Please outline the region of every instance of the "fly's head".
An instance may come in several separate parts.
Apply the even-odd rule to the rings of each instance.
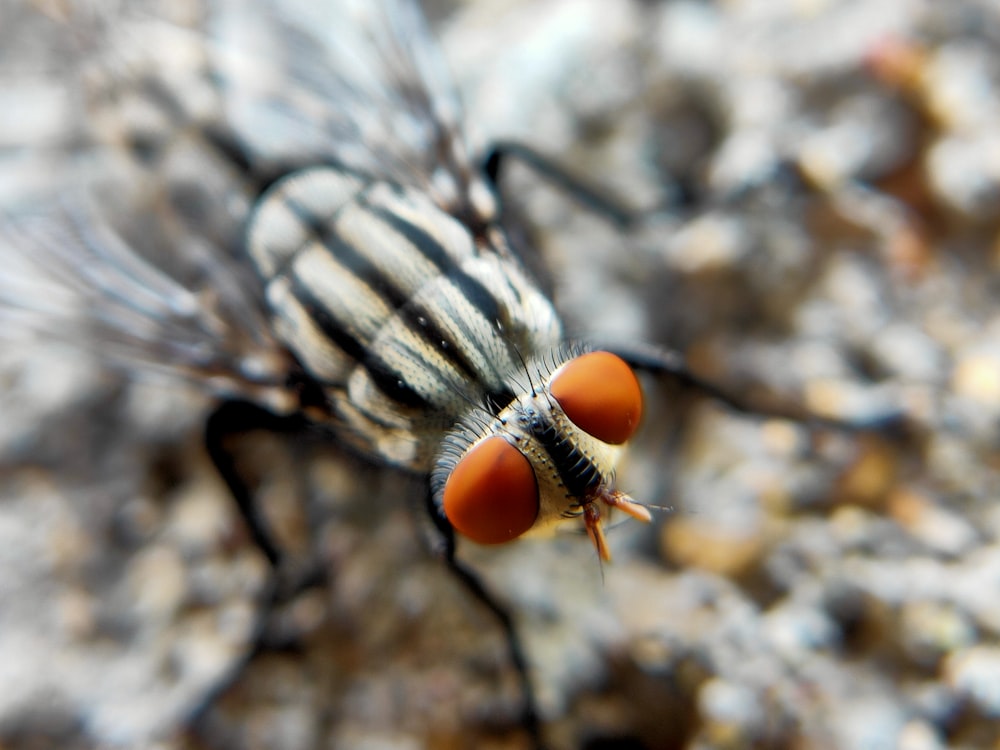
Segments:
[[[607,352],[590,352],[570,356],[543,375],[543,382],[533,383],[496,415],[473,415],[447,436],[431,477],[436,506],[459,533],[480,544],[499,544],[555,526],[571,518],[580,517],[602,561],[611,559],[603,528],[605,516],[615,507],[643,521],[651,519],[647,510],[614,487],[614,470],[624,446],[637,429],[642,411],[642,393],[634,372],[621,358]]]

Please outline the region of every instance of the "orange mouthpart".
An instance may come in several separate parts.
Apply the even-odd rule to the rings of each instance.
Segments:
[[[602,562],[611,562],[611,554],[604,531],[599,503],[600,502],[611,508],[617,508],[633,518],[643,522],[650,522],[652,517],[648,509],[637,503],[624,492],[603,490],[583,505],[583,517],[587,533],[593,544]]]

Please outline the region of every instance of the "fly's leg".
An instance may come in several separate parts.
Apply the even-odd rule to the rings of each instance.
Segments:
[[[282,576],[284,557],[254,499],[254,493],[239,471],[230,444],[231,439],[245,433],[258,430],[280,433],[296,432],[304,426],[304,420],[299,416],[279,416],[251,402],[240,400],[222,402],[206,420],[203,436],[206,450],[220,477],[226,485],[245,523],[254,544],[266,558],[272,570],[272,574],[262,596],[250,641],[251,645],[232,666],[227,677],[219,681],[187,718],[187,725],[192,728],[203,722],[211,708],[259,654],[275,647],[269,635],[269,623],[275,608],[298,592],[320,582],[313,575],[298,577],[290,587]]]
[[[696,202],[693,189],[688,185],[677,183],[671,195],[660,204],[649,209],[637,210],[623,205],[615,199],[599,190],[585,180],[576,177],[559,164],[528,146],[514,142],[501,141],[492,144],[483,161],[483,171],[492,185],[498,185],[504,165],[513,159],[520,162],[567,195],[585,209],[601,217],[624,232],[634,228],[651,215],[665,211],[686,209]]]
[[[325,572],[318,566],[292,569],[271,532],[251,489],[238,469],[232,452],[228,444],[231,438],[253,431],[264,431],[277,434],[299,433],[309,424],[302,414],[283,416],[277,415],[252,402],[240,400],[223,402],[207,419],[204,435],[206,449],[218,473],[225,483],[250,534],[252,541],[265,557],[275,573],[269,606],[289,601],[305,589],[321,584],[325,579]]]
[[[693,373],[680,353],[646,345],[633,345],[617,343],[607,346],[597,346],[620,357],[634,369],[655,375],[669,377],[684,386],[699,391],[733,410],[747,415],[783,419],[801,423],[808,426],[853,432],[868,431],[888,432],[904,428],[905,417],[899,409],[891,408],[863,417],[833,418],[821,416],[799,407],[769,403],[752,403]]]
[[[230,438],[254,430],[263,430],[280,433],[298,430],[303,425],[302,418],[277,416],[257,405],[246,401],[236,400],[222,403],[207,419],[204,434],[205,446],[210,458],[233,498],[255,544],[273,567],[277,569],[282,561],[282,555],[254,501],[253,493],[237,469],[233,454],[227,445]]]
[[[432,496],[428,491],[426,498],[426,507],[433,525],[435,553],[439,554],[447,568],[464,587],[469,594],[488,609],[498,621],[506,640],[511,663],[517,673],[524,701],[522,723],[537,750],[543,750],[540,722],[534,690],[528,670],[528,665],[523,646],[509,611],[485,586],[476,573],[456,557],[456,539],[454,530],[435,506]]]
[[[710,196],[690,178],[676,177],[668,186],[665,197],[656,205],[641,210],[629,207],[575,175],[560,164],[527,145],[510,141],[498,141],[489,146],[482,163],[483,172],[493,186],[498,187],[505,164],[513,160],[520,162],[542,178],[563,192],[583,208],[601,217],[623,232],[635,229],[651,217],[663,213],[669,213],[679,218],[693,218],[696,210],[720,209],[740,204],[762,188],[774,186],[786,193],[814,191],[814,187],[794,160],[782,160],[750,181],[730,187],[722,194]]]

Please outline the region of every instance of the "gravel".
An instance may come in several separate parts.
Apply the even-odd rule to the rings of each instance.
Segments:
[[[431,15],[459,84],[475,141],[522,139],[647,215],[624,233],[515,164],[500,186],[510,213],[551,270],[556,301],[578,334],[659,344],[682,350],[698,373],[754,404],[800,408],[867,427],[854,431],[738,413],[677,384],[645,380],[648,413],[619,476],[627,491],[658,509],[650,526],[624,522],[609,532],[615,562],[602,567],[578,532],[488,549],[463,545],[461,553],[510,607],[528,656],[550,747],[978,749],[1000,744],[1000,327],[1000,10],[989,0],[662,2],[587,0],[440,0]],[[324,580],[262,616],[272,577],[200,445],[209,400],[192,386],[157,377],[124,379],[73,347],[27,340],[0,349],[0,746],[7,748],[525,748],[518,685],[494,619],[471,601],[421,543],[418,483],[366,464],[316,436],[251,434],[237,444],[237,458],[259,483],[258,500],[296,571],[325,570]],[[22,203],[39,187],[46,158],[22,145],[53,138],[63,107],[53,73],[60,46],[27,43],[27,26],[0,24],[0,110],[18,113],[0,125],[0,207]],[[197,18],[198,2],[171,4],[174,19]],[[22,4],[10,0],[0,11],[28,24]]]

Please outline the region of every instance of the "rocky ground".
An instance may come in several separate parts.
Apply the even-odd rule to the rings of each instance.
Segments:
[[[586,211],[523,167],[512,166],[502,182],[508,210],[549,266],[556,300],[578,335],[649,342],[683,350],[698,373],[762,408],[801,408],[868,428],[853,431],[737,413],[676,384],[645,380],[649,412],[619,477],[634,497],[660,507],[652,524],[622,523],[609,532],[615,561],[603,567],[578,532],[491,549],[460,549],[511,611],[525,644],[549,747],[976,750],[1000,746],[1000,240],[1000,9],[991,0],[747,0],[715,3],[606,0],[439,1],[430,10],[480,143],[500,137],[528,142],[644,214],[625,231]],[[294,569],[319,565],[325,578],[266,617],[266,647],[251,651],[270,576],[200,445],[208,398],[174,383],[120,378],[68,347],[5,346],[0,530],[0,748],[527,748],[531,743],[518,723],[520,695],[499,629],[420,544],[417,482],[367,465],[316,436],[250,434],[233,446]],[[8,84],[3,108],[21,115],[0,129],[0,196],[8,206],[25,179],[17,167],[25,131],[46,126],[46,98]],[[17,36],[0,22],[5,81],[19,80]]]

